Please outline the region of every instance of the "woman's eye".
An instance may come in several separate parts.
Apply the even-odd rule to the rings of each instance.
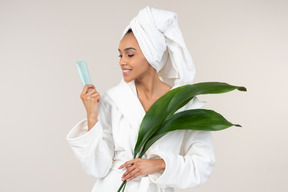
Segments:
[[[131,55],[128,55],[128,57],[133,57],[134,55],[135,54]],[[121,58],[123,56],[121,55],[117,56]]]

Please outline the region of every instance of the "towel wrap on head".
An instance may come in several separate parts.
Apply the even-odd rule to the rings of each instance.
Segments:
[[[125,28],[121,38],[122,39],[128,30],[132,29],[134,35],[145,57],[150,65],[155,68],[160,79],[172,86],[179,86],[187,84],[192,84],[195,74],[195,68],[194,63],[184,41],[182,33],[179,27],[176,13],[165,10],[156,9],[149,6],[147,6],[140,10],[137,16],[132,19],[127,27]]]

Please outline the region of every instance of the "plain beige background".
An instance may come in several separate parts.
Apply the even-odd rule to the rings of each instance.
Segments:
[[[163,0],[137,1],[57,0],[0,0],[0,113],[1,117],[0,152],[0,191],[7,192],[23,191],[28,192],[89,192],[95,182],[94,178],[86,175],[66,142],[66,136],[69,130],[86,115],[80,96],[82,89],[75,62],[79,60],[86,60],[94,84],[101,93],[120,82],[121,74],[117,49],[122,32],[132,18],[137,15],[138,11],[147,5],[153,7],[172,11],[178,13],[179,23],[186,43],[194,60],[197,71],[195,82],[208,81],[222,81],[247,87],[248,93],[236,91],[220,95],[210,95],[199,98],[208,102],[206,108],[214,109],[224,115],[230,121],[241,124],[243,128],[232,128],[213,134],[216,157],[216,163],[214,171],[208,182],[199,188],[184,191],[203,192],[244,192],[256,192],[287,191],[288,151],[287,101],[288,43],[288,2],[279,0],[203,0],[171,1]]]

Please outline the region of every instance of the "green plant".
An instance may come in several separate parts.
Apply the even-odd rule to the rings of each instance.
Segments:
[[[187,129],[191,130],[214,131],[222,130],[233,126],[242,127],[237,124],[233,124],[225,119],[222,115],[212,110],[202,109],[198,109],[186,110],[175,114],[175,112],[186,104],[197,95],[208,94],[218,94],[228,92],[236,89],[240,91],[247,91],[245,87],[229,85],[229,84],[221,82],[204,82],[200,83],[181,86],[171,90],[160,98],[152,105],[143,118],[139,129],[137,142],[134,148],[134,158],[141,158],[153,143],[170,131]],[[118,191],[119,192],[125,190],[126,182],[128,181],[124,180]]]

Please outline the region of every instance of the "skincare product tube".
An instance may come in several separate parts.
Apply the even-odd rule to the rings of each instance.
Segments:
[[[86,61],[77,61],[76,64],[77,62],[77,66],[81,82],[83,87],[87,84],[92,84],[91,81],[91,80],[87,66]]]

